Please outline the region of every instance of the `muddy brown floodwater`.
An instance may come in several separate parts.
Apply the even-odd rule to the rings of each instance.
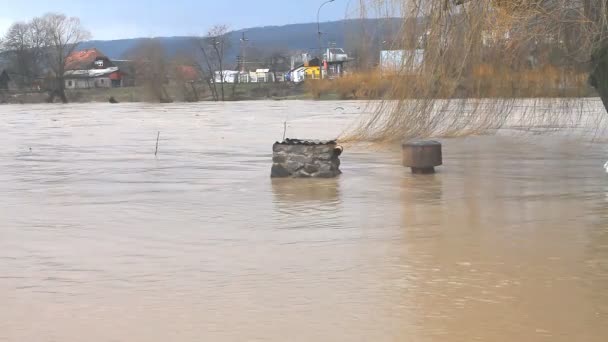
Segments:
[[[282,137],[284,120],[289,120],[288,137],[334,138],[362,112],[359,102],[293,102],[251,102],[222,104],[1,106],[0,114],[0,341],[159,341],[608,341],[608,176],[601,167],[608,158],[608,145],[564,136],[487,136],[444,140],[445,165],[435,176],[414,176],[400,166],[399,150],[349,145],[342,157],[344,174],[338,180],[270,180],[271,144]],[[158,158],[154,156],[157,131],[161,131]]]

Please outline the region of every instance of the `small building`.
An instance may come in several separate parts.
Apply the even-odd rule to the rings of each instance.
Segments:
[[[269,82],[270,76],[270,69],[256,69],[257,82],[260,83],[265,83]]]
[[[275,82],[281,82],[279,83],[286,82],[288,79],[287,73],[283,72],[274,72],[273,74],[275,77]]]
[[[117,67],[112,67],[105,69],[77,70],[66,71],[64,75],[65,87],[67,89],[79,89],[102,88],[109,88],[122,87],[122,74]]]
[[[341,48],[337,48],[333,47],[335,48],[330,48],[326,49],[326,51],[324,55],[324,60],[328,62],[345,62],[349,60],[348,54]]]
[[[344,68],[345,63],[352,61],[353,59],[348,56],[344,49],[335,47],[331,47],[326,49],[326,51],[323,56],[322,78],[335,79],[343,76],[345,67]]]
[[[215,71],[214,76],[214,82],[217,83],[235,83],[239,81],[239,76],[240,72],[239,71],[229,70],[223,70],[223,72],[217,71]]]
[[[308,59],[302,64],[297,65],[293,68],[287,74],[287,79],[294,83],[299,83],[303,82],[307,79],[322,79],[321,68],[321,62],[319,58],[311,58],[313,59]],[[307,56],[306,54],[302,56]]]
[[[64,80],[66,89],[79,89],[102,88],[124,87],[123,80],[125,73],[118,68],[111,60],[97,49],[87,49],[89,50],[78,51],[71,54],[66,58],[66,71],[64,75]]]
[[[382,72],[391,73],[403,72],[408,73],[416,73],[422,66],[424,62],[425,53],[424,49],[415,49],[413,50],[383,50],[380,54],[380,68]]]
[[[239,73],[239,77],[238,82],[241,83],[255,83],[253,82],[252,81],[252,73],[256,83],[257,81],[257,77],[255,73],[245,72],[243,71]]]
[[[308,53],[302,53],[291,56],[290,60],[291,64],[291,70],[294,70],[303,65],[307,65],[312,58],[310,54]]]
[[[189,83],[199,82],[202,79],[201,74],[197,68],[193,66],[189,65],[180,65],[175,68],[175,78],[177,81]]]
[[[324,65],[323,74],[323,78],[333,79],[342,77],[344,74],[344,63],[347,61],[325,61]]]
[[[352,60],[343,48],[331,47],[325,50],[321,58],[313,57],[308,53],[297,54],[291,57],[291,70],[287,73],[283,79],[296,83],[300,83],[307,79],[317,80],[324,79],[335,79],[343,76],[345,69],[344,65]]]
[[[275,73],[271,72],[270,69],[257,69],[255,73],[256,73],[257,84],[258,83],[272,83],[276,82],[275,75]]]
[[[251,71],[246,73],[246,83],[258,83],[258,73],[254,71]]]
[[[296,83],[300,83],[305,81],[306,77],[306,71],[307,67],[302,66],[293,70],[289,73],[289,78],[291,82]]]
[[[99,69],[108,68],[106,67],[114,66],[108,57],[103,54],[102,52],[94,48],[80,51],[76,51],[72,53],[66,57],[65,66],[66,64],[65,70],[76,70]]]
[[[305,75],[306,79],[313,79],[313,80],[317,79],[321,79],[321,67],[319,66],[310,66],[305,68]]]

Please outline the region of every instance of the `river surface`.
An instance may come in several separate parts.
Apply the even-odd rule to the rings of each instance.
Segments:
[[[608,158],[608,144],[563,136],[488,136],[444,140],[444,164],[434,176],[414,176],[401,166],[399,149],[347,145],[342,158],[343,176],[334,180],[270,180],[272,142],[282,138],[284,121],[288,120],[287,137],[335,138],[364,110],[358,102],[297,102],[274,101],[218,104],[122,105],[97,104],[0,106],[0,342],[220,341],[608,341],[608,176],[601,167]],[[158,130],[160,134],[158,156],[154,155]]]

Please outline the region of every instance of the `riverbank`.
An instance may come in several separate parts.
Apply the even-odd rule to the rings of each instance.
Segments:
[[[299,85],[288,83],[262,83],[252,84],[224,84],[224,97],[226,101],[242,101],[275,99],[279,100],[288,99],[308,99],[313,98],[307,92],[303,84]],[[66,90],[66,94],[70,103],[107,102],[112,98],[121,103],[140,102],[159,102],[159,100],[153,97],[145,87],[139,86],[135,87],[113,88],[101,88]],[[171,100],[175,102],[185,102],[214,101],[208,86],[199,84],[182,86],[170,85],[165,87]],[[46,103],[48,98],[48,92],[22,91],[0,92],[0,104],[31,104]],[[221,87],[217,84],[218,94],[221,97]]]
[[[224,84],[224,101],[279,100],[376,100],[385,99],[416,98],[415,78],[411,77],[400,77],[384,75],[377,73],[354,73],[338,79],[310,80],[299,84],[289,83],[264,83]],[[597,97],[597,92],[585,82],[585,75],[577,75],[572,77],[575,81],[568,85],[560,84],[554,80],[544,79],[539,75],[525,75],[517,74],[494,79],[490,79],[480,76],[468,83],[458,87],[455,95],[459,98],[484,99],[507,98],[574,98]],[[65,91],[70,103],[108,102],[112,98],[121,103],[153,102],[165,102],[153,96],[151,91],[141,85],[136,87],[79,89]],[[216,101],[207,84],[191,84],[177,85],[173,84],[164,86],[170,102],[185,102]],[[34,104],[47,102],[48,93],[44,92],[0,92],[0,104]],[[216,85],[218,98],[222,97],[221,84]],[[455,96],[438,93],[436,98],[446,98]],[[395,88],[395,84],[406,85]]]

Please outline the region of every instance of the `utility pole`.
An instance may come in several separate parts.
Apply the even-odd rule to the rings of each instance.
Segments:
[[[241,72],[245,72],[246,70],[246,45],[249,40],[250,39],[246,38],[245,32],[242,32],[242,38],[240,39],[241,47],[241,57],[240,55]]]

